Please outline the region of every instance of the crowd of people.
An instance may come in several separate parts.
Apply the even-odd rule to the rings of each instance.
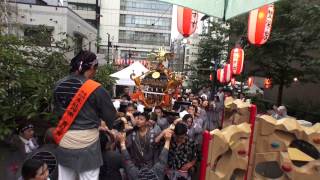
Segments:
[[[60,119],[56,131],[48,130],[45,143],[52,142],[51,152],[57,157],[57,177],[51,176],[52,179],[67,180],[78,179],[82,180],[101,179],[157,180],[168,179],[172,180],[193,179],[198,179],[201,154],[202,133],[206,130],[210,131],[220,127],[223,110],[223,93],[221,88],[216,95],[211,96],[209,88],[203,88],[196,94],[188,90],[183,93],[180,100],[185,102],[179,105],[179,110],[175,112],[163,110],[161,106],[156,106],[142,109],[138,107],[140,102],[131,101],[131,96],[127,87],[120,99],[120,108],[115,108],[112,100],[108,93],[103,87],[98,85],[88,96],[82,106],[78,105],[69,113],[68,108],[86,82],[94,77],[98,65],[95,54],[87,51],[81,51],[71,62],[70,75],[57,82],[54,91],[55,113]],[[9,163],[7,167],[11,174],[15,174],[12,179],[18,176],[24,180],[38,179],[36,180],[48,179],[49,175],[49,168],[44,159],[36,159],[29,155],[41,149],[34,136],[34,126],[28,122],[20,125],[15,136],[9,139],[8,144],[13,145],[22,156]],[[74,116],[71,122],[63,122],[66,115]],[[61,128],[61,123],[65,129],[57,134],[57,129]],[[59,133],[63,135],[61,139],[57,140]],[[78,108],[79,112],[74,109]]]

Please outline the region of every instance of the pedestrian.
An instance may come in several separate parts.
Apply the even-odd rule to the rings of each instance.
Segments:
[[[100,84],[92,80],[96,73],[98,65],[98,62],[94,53],[87,51],[81,51],[71,60],[70,67],[71,65],[70,75],[58,81],[54,89],[55,114],[60,118],[57,128],[53,132],[53,136],[58,146],[56,151],[58,163],[59,176],[59,180],[74,180],[78,177],[81,180],[98,180],[100,167],[103,163],[99,139],[99,132],[98,128],[103,120],[110,129],[116,116],[116,112],[108,92]],[[107,129],[105,126],[99,129]]]

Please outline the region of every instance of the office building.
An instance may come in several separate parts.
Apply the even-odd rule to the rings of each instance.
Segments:
[[[101,40],[101,49],[108,55],[109,53],[110,62],[118,59],[133,60],[146,60],[151,51],[157,52],[160,47],[164,47],[166,50],[170,50],[172,15],[172,4],[163,3],[157,0],[113,0],[112,3],[105,1],[101,1],[101,12],[99,33]],[[110,42],[108,49],[108,41]]]

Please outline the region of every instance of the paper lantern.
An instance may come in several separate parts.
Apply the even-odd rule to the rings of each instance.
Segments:
[[[235,86],[236,82],[235,78],[231,78],[231,85],[234,86]]]
[[[197,28],[198,14],[198,13],[189,8],[182,7],[178,7],[177,10],[177,22],[178,30],[184,37],[188,37],[195,32],[196,28]]]
[[[224,79],[224,69],[218,69],[217,72],[217,79],[220,83],[224,83],[225,82]]]
[[[224,79],[226,83],[230,82],[232,77],[232,72],[231,65],[230,64],[226,64],[224,67]]]
[[[244,56],[244,52],[242,48],[235,48],[233,49],[232,49],[230,57],[230,64],[232,69],[232,73],[236,75],[240,75],[242,73],[243,69]]]
[[[264,86],[266,89],[271,88],[272,84],[272,82],[271,78],[265,78],[264,82]]]
[[[211,73],[209,77],[210,81],[214,80],[213,79],[213,75]]]
[[[232,77],[231,66],[230,64],[226,64],[223,69],[218,69],[217,72],[217,78],[220,83],[226,83],[230,82],[230,81]]]
[[[249,15],[248,26],[248,39],[251,44],[257,45],[261,45],[265,43],[268,39],[270,37],[272,26],[273,17],[274,13],[274,4],[270,4],[251,11]]]
[[[248,87],[251,87],[252,86],[254,82],[254,78],[253,77],[249,77],[247,83]]]

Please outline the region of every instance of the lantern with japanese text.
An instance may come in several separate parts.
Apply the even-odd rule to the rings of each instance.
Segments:
[[[236,83],[236,79],[234,78],[235,77],[231,78],[231,85],[234,87]]]
[[[177,10],[177,22],[178,30],[184,37],[188,37],[195,32],[196,28],[197,28],[198,14],[198,13],[189,8],[182,7],[178,7]]]
[[[249,77],[247,83],[248,87],[252,87],[252,86],[254,82],[254,78],[253,77]]]
[[[268,39],[270,37],[272,26],[273,17],[274,13],[274,4],[270,4],[251,11],[249,15],[248,26],[248,39],[251,44],[257,45],[261,45],[265,43]]]
[[[230,57],[230,63],[232,71],[232,73],[236,75],[240,75],[242,73],[243,69],[244,56],[244,52],[242,48],[235,48],[233,49],[232,49]]]
[[[265,78],[264,83],[264,87],[267,89],[272,87],[272,82],[271,78]]]

